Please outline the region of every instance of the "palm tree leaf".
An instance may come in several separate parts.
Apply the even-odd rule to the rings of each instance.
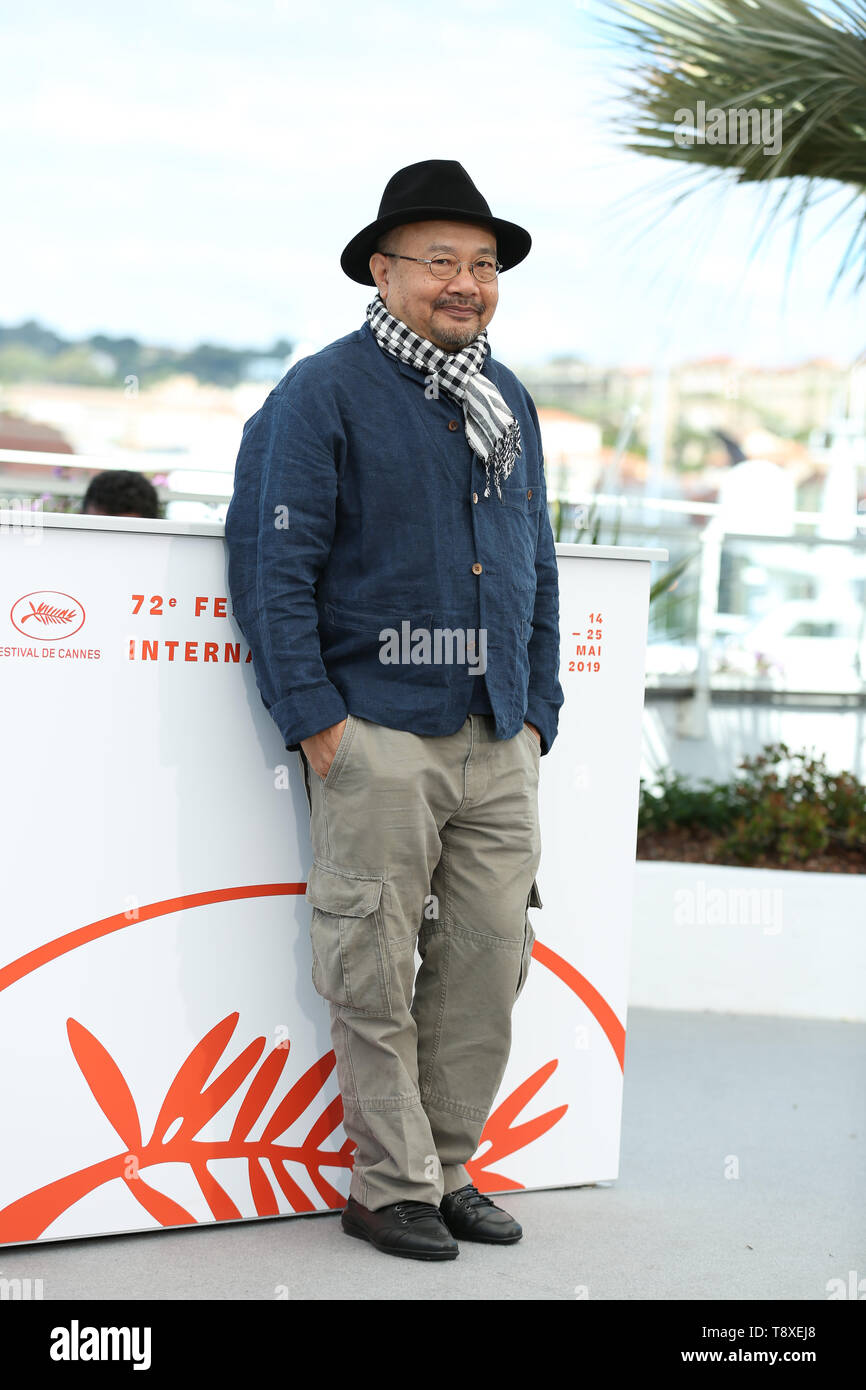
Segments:
[[[627,148],[640,155],[671,161],[688,170],[702,165],[714,179],[744,183],[803,180],[794,214],[794,236],[788,260],[788,276],[799,247],[804,215],[820,201],[828,184],[849,187],[861,204],[866,194],[866,0],[840,0],[831,16],[816,10],[805,0],[661,0],[638,4],[633,0],[606,0],[611,16],[607,26],[621,43],[624,38],[638,61],[623,83],[624,108],[614,120]],[[748,113],[722,134],[736,137],[717,143],[676,141],[685,113],[691,113],[693,138],[698,100],[708,109]],[[830,292],[859,258],[861,264],[858,286],[866,275],[866,240],[858,223]],[[782,137],[775,151],[775,140],[739,138],[763,133],[757,125],[761,111],[780,112]],[[833,224],[848,212],[848,207],[834,214]],[[769,222],[777,221],[782,199]],[[749,118],[749,130],[739,124]]]

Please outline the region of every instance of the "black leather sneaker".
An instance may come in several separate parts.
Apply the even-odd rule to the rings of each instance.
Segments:
[[[395,1203],[374,1211],[368,1210],[350,1195],[341,1217],[342,1229],[348,1234],[367,1241],[383,1252],[400,1257],[427,1260],[447,1260],[457,1258],[459,1247],[451,1235],[439,1209],[434,1204],[410,1200]]]
[[[491,1199],[480,1193],[474,1185],[470,1184],[444,1196],[439,1207],[448,1229],[455,1238],[471,1241],[502,1244],[513,1243],[521,1239],[523,1232],[519,1223],[506,1212],[495,1206]]]

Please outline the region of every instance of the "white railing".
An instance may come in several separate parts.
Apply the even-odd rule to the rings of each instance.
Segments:
[[[4,474],[4,465],[25,465],[52,471],[60,468],[74,470],[83,476],[77,478],[49,477],[44,489],[59,497],[83,497],[90,476],[100,472],[123,468],[144,474],[199,473],[212,476],[222,474],[225,478],[225,487],[189,488],[155,485],[161,503],[197,501],[210,506],[227,503],[232,494],[235,459],[218,460],[217,467],[211,457],[157,451],[145,453],[120,449],[110,455],[62,454],[40,451],[0,449],[0,498],[33,496],[24,477]]]

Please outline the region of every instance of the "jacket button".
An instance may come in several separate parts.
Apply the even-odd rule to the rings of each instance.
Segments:
[[[472,565],[472,570],[473,574],[477,575],[482,573],[482,565],[477,562]]]
[[[473,492],[472,498],[473,502],[473,503],[477,504],[478,500],[478,496],[477,492]]]
[[[533,494],[531,487],[527,492],[527,499],[531,499],[531,498]]]
[[[455,432],[460,428],[458,420],[453,419],[448,422],[448,427],[449,431]]]

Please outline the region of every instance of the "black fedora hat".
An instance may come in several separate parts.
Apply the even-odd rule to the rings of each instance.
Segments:
[[[531,247],[531,237],[525,229],[514,223],[493,216],[487,203],[461,164],[451,160],[426,160],[407,166],[396,173],[389,181],[382,196],[377,219],[352,238],[341,255],[341,267],[352,280],[365,285],[376,284],[368,267],[378,238],[382,233],[398,225],[425,220],[447,220],[491,225],[497,239],[497,257],[506,271],[524,259]]]

